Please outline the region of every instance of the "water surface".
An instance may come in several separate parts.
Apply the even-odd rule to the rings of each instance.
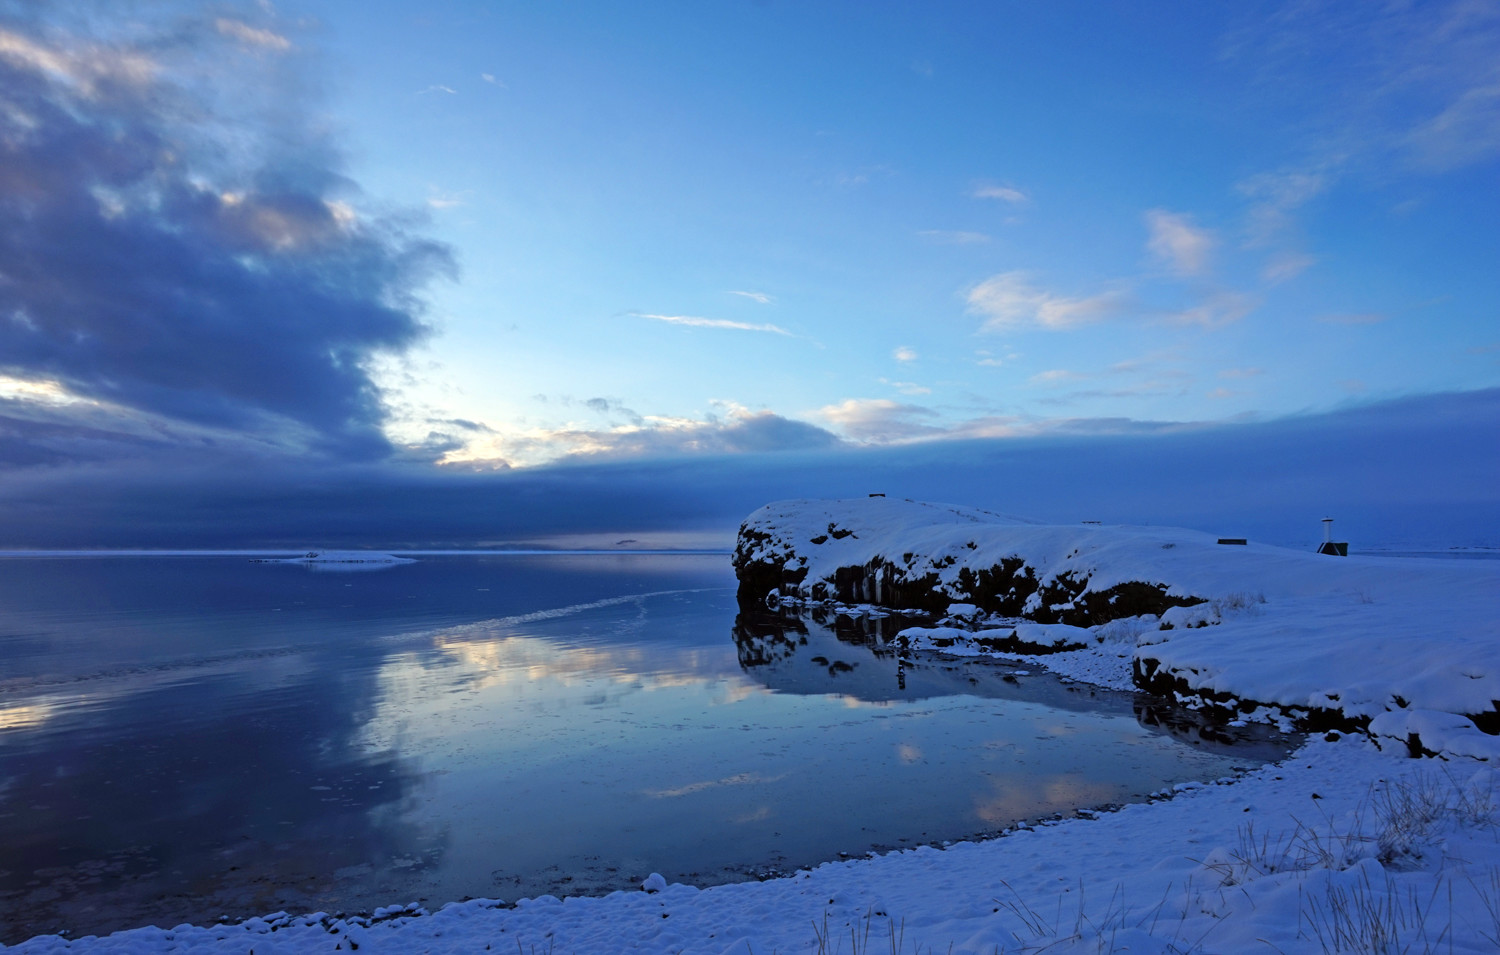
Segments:
[[[1214,778],[1279,752],[1276,746],[1236,745],[1133,694],[1100,692],[1017,666],[900,659],[888,643],[896,621],[738,613],[726,556],[438,556],[373,572],[337,573],[228,557],[0,559],[0,938],[11,942],[42,932],[95,933],[152,922],[168,925],[277,911],[366,911],[387,903],[605,892],[634,886],[650,871],[698,885],[751,878],[867,851],[985,835],[1023,819],[1128,801],[1180,780]]]

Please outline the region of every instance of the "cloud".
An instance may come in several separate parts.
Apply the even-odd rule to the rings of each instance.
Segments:
[[[886,399],[848,399],[840,403],[819,408],[819,416],[835,425],[848,437],[862,443],[885,444],[941,434],[945,429],[925,422],[937,418],[936,412],[924,407],[899,403]]]
[[[973,198],[994,199],[1013,204],[1022,204],[1028,201],[1029,197],[1022,191],[1011,186],[990,184],[976,187],[970,194]]]
[[[1386,5],[1376,17],[1360,6],[1329,3],[1286,3],[1271,16],[1254,19],[1228,53],[1251,67],[1259,84],[1296,92],[1307,135],[1301,148],[1310,155],[1298,170],[1276,174],[1295,177],[1291,189],[1258,210],[1251,236],[1264,241],[1266,231],[1286,225],[1286,213],[1331,184],[1336,175],[1360,175],[1384,186],[1395,176],[1439,174],[1500,158],[1500,7],[1472,0],[1435,0],[1431,2]]]
[[[905,395],[916,396],[928,395],[932,393],[932,389],[928,387],[912,382],[899,381],[883,378],[879,378],[880,382],[893,388]]]
[[[75,97],[88,101],[96,101],[110,92],[138,92],[156,81],[161,65],[156,58],[144,51],[128,47],[87,44],[65,47],[50,45],[0,25],[0,59],[12,70],[59,84]],[[11,101],[8,122],[25,121],[27,114],[17,111],[23,103]]]
[[[907,346],[899,346],[892,352],[892,357],[899,362],[906,363],[917,361],[919,357],[918,353],[913,349]]]
[[[967,294],[968,311],[986,316],[982,331],[992,332],[1031,327],[1062,330],[1119,316],[1131,307],[1130,298],[1122,291],[1112,291],[1085,298],[1066,298],[1035,287],[1026,272],[1012,271],[995,275],[973,287]]]
[[[751,291],[731,290],[728,294],[739,296],[752,300],[760,304],[770,304],[774,301],[774,297],[766,293]]]
[[[1253,247],[1271,244],[1292,226],[1294,213],[1328,188],[1332,180],[1332,168],[1312,168],[1271,173],[1261,173],[1245,178],[1236,184],[1236,190],[1251,202],[1248,213],[1248,244]]]
[[[1147,249],[1172,271],[1183,276],[1201,275],[1207,268],[1210,254],[1216,242],[1211,233],[1194,225],[1190,217],[1155,208],[1144,215],[1149,232]]]
[[[1473,439],[1500,429],[1500,390],[1428,395],[1265,421],[1177,423],[1106,419],[1054,419],[1046,429],[1010,418],[976,419],[949,438],[856,449],[824,433],[824,446],[771,455],[725,453],[640,459],[576,459],[551,467],[492,472],[264,459],[255,467],[45,466],[11,473],[0,485],[0,547],[120,547],[493,546],[499,543],[561,541],[585,533],[707,541],[732,547],[735,528],[748,513],[770,501],[798,497],[852,497],[877,489],[895,497],[956,501],[1052,522],[1086,519],[1192,527],[1310,548],[1322,535],[1315,520],[1332,512],[1361,551],[1380,544],[1451,546],[1500,544],[1500,443]],[[1133,477],[1128,481],[1096,480],[1101,468]],[[526,506],[496,507],[496,501],[524,501]]]
[[[1261,303],[1261,298],[1232,290],[1219,290],[1207,293],[1203,298],[1186,308],[1165,311],[1159,314],[1163,320],[1174,324],[1218,327],[1236,322],[1254,311]]]
[[[920,237],[942,244],[961,245],[986,243],[991,241],[991,236],[980,232],[968,231],[922,230],[917,233]]]
[[[508,85],[498,79],[494,74],[486,73],[481,73],[480,77],[482,81],[488,84],[496,86],[503,89],[508,89]]]
[[[1053,369],[1036,373],[1028,379],[1032,384],[1052,384],[1086,379],[1088,376],[1065,369]]]
[[[440,84],[435,84],[429,86],[422,90],[418,91],[417,95],[424,95],[429,93],[440,92],[452,95],[456,95],[457,91],[449,86]]]
[[[1316,257],[1302,253],[1284,252],[1272,256],[1261,272],[1262,279],[1269,284],[1279,284],[1296,277],[1318,262]]]
[[[1444,171],[1491,160],[1500,155],[1500,71],[1494,83],[1465,90],[1438,114],[1419,126],[1410,133],[1408,140],[1419,162],[1436,171]]]
[[[445,450],[436,460],[449,469],[489,470],[570,462],[731,454],[753,454],[826,449],[840,445],[840,439],[821,427],[765,411],[753,411],[732,402],[719,402],[725,413],[698,418],[641,415],[609,399],[595,398],[583,402],[585,407],[616,422],[606,429],[571,426],[517,430],[487,429],[458,448]]]
[[[631,313],[639,317],[682,326],[764,332],[787,336],[792,336],[791,332],[772,324],[758,324],[693,316],[678,316],[648,313]]]
[[[465,194],[448,194],[429,187],[430,194],[426,202],[428,208],[436,210],[444,210],[461,207],[465,204]]]
[[[253,27],[243,21],[227,18],[217,18],[215,22],[215,28],[222,35],[238,40],[244,44],[278,52],[290,51],[292,44],[288,38],[271,30]]]
[[[411,234],[407,220],[366,218],[357,210],[358,190],[341,172],[336,144],[295,106],[309,95],[293,57],[260,57],[242,30],[189,20],[161,25],[159,37],[135,23],[131,41],[104,35],[26,35],[21,27],[0,31],[0,269],[0,374],[20,381],[49,382],[92,405],[72,434],[150,420],[187,443],[243,440],[348,457],[378,456],[391,452],[382,430],[383,396],[366,369],[378,356],[403,353],[428,335],[419,294],[430,280],[453,269],[446,248]],[[128,427],[119,439],[128,446],[144,440]]]
[[[600,397],[596,397],[585,400],[584,404],[591,410],[608,418],[622,420],[633,426],[639,427],[645,423],[643,416],[618,401]]]

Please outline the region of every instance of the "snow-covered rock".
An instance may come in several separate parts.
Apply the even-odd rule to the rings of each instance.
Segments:
[[[1213,536],[1185,529],[1097,525],[1045,525],[963,506],[874,498],[777,502],[752,513],[741,528],[734,559],[742,605],[755,606],[774,588],[780,601],[862,603],[948,615],[947,627],[904,630],[913,645],[955,654],[1074,650],[1118,667],[1126,644],[1137,686],[1187,702],[1263,719],[1291,719],[1308,728],[1361,729],[1378,741],[1423,751],[1483,758],[1495,753],[1500,724],[1500,562],[1365,556],[1333,557],[1258,544],[1223,546]],[[1062,624],[1062,633],[1033,629]]]

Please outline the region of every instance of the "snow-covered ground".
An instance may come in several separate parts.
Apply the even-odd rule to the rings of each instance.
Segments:
[[[1253,717],[1331,717],[1367,728],[1381,739],[1449,754],[1500,758],[1500,658],[1500,562],[1363,556],[1333,557],[1265,545],[1224,545],[1202,532],[1172,528],[1039,524],[959,506],[876,498],[836,501],[787,501],[766,506],[746,519],[735,560],[743,578],[759,573],[762,584],[801,578],[772,596],[805,600],[834,593],[838,581],[865,578],[864,598],[877,602],[902,581],[927,581],[962,627],[910,631],[916,645],[977,653],[979,641],[1011,634],[1040,645],[1086,643],[1096,652],[1071,660],[1048,661],[1053,668],[1082,667],[1072,674],[1109,673],[1125,652],[1146,675]],[[973,574],[1009,562],[1023,583],[1017,616],[1089,617],[1091,627],[1019,622],[974,607]],[[1149,594],[1159,587],[1163,602],[1201,601],[1151,614],[1109,619],[1119,604],[1105,594],[1133,585]]]
[[[1370,733],[1316,734],[1290,758],[1228,780],[1182,785],[1149,803],[1012,832],[1001,838],[830,864],[780,880],[700,888],[649,881],[644,889],[605,897],[452,903],[431,914],[382,909],[373,920],[283,914],[234,925],[137,929],[98,939],[37,938],[13,947],[16,952],[320,952],[355,948],[365,952],[702,953],[885,952],[1500,952],[1500,770],[1494,740],[1464,715],[1485,713],[1500,696],[1500,568],[1484,562],[1316,556],[1254,545],[1221,545],[1195,532],[1155,528],[1045,527],[969,509],[878,500],[867,502],[791,502],[752,515],[751,557],[805,565],[807,585],[881,556],[938,574],[941,587],[954,583],[962,566],[989,567],[1019,554],[1043,582],[1067,569],[1093,594],[1130,581],[1164,585],[1164,593],[1204,602],[1080,626],[1003,621],[973,605],[952,607],[967,625],[1018,634],[1033,643],[1082,643],[1082,650],[1025,658],[1077,679],[1127,686],[1136,660],[1152,660],[1202,690],[1275,704],[1274,719],[1319,708],[1369,720]],[[910,640],[958,653],[982,651],[968,628],[910,630]],[[1408,759],[1405,735],[1415,730],[1438,757]]]

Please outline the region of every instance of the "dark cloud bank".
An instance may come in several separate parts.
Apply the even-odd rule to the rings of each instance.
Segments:
[[[767,501],[794,496],[862,496],[870,492],[922,499],[959,501],[1046,520],[1167,523],[1286,544],[1314,543],[1324,516],[1339,518],[1341,534],[1359,545],[1471,546],[1500,544],[1500,441],[1500,389],[1412,398],[1327,414],[1150,435],[937,443],[899,448],[684,457],[544,468],[487,474],[440,473],[419,465],[314,465],[268,456],[255,467],[162,468],[143,463],[113,468],[30,468],[12,471],[0,494],[4,546],[47,547],[476,546],[585,533],[631,536],[649,543],[651,533],[706,532],[728,543],[740,518]]]
[[[42,460],[110,455],[108,444],[161,442],[266,446],[345,459],[380,459],[392,450],[379,427],[385,411],[367,368],[377,355],[405,350],[425,335],[417,293],[430,276],[451,266],[446,249],[406,232],[401,222],[356,214],[357,190],[339,171],[337,152],[318,122],[299,112],[297,104],[311,99],[294,45],[270,23],[220,17],[164,21],[125,38],[91,32],[86,16],[63,30],[51,4],[0,7],[0,374],[56,383],[73,396],[93,402],[91,416],[74,413],[61,421],[14,413],[0,438],[6,451]]]
[[[405,352],[426,335],[420,296],[428,280],[452,268],[449,253],[399,218],[371,216],[341,169],[337,148],[305,104],[317,101],[296,41],[260,6],[239,20],[220,15],[132,25],[130,37],[98,32],[115,7],[80,3],[65,30],[53,4],[0,2],[0,375],[54,388],[44,400],[0,398],[0,548],[381,546],[478,546],[588,534],[681,542],[683,532],[725,545],[744,514],[770,500],[795,496],[887,495],[966,502],[1047,520],[1171,523],[1292,544],[1316,539],[1320,517],[1334,515],[1351,542],[1436,546],[1500,544],[1500,390],[1437,395],[1266,423],[998,441],[951,441],[863,450],[842,445],[822,429],[766,413],[685,438],[647,431],[621,443],[617,460],[484,474],[443,472],[429,462],[477,423],[450,421],[420,449],[393,449],[381,430],[388,408],[370,373],[371,361]]]

